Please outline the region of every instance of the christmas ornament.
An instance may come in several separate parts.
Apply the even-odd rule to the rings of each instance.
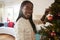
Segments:
[[[13,28],[14,26],[14,22],[10,22],[8,23],[8,27],[9,27]]]
[[[46,27],[51,25],[52,26],[54,25],[49,22],[46,22],[45,27],[46,25]]]
[[[53,19],[53,15],[49,14],[46,16],[49,21],[52,21]]]
[[[55,36],[56,35],[55,31],[52,31],[51,34],[51,36]]]
[[[58,16],[60,16],[60,12],[58,12]]]

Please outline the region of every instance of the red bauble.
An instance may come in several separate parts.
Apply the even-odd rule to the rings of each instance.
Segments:
[[[48,19],[50,21],[54,20],[53,19],[53,16],[48,16],[47,20]]]
[[[9,27],[13,28],[14,26],[14,22],[10,22],[8,23],[8,27]]]
[[[51,33],[51,36],[53,36],[53,33]]]
[[[55,32],[51,32],[51,36],[55,36],[57,34]]]

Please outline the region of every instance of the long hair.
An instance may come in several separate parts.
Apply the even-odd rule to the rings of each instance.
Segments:
[[[33,3],[29,1],[23,1],[21,5],[19,15],[16,21],[16,22],[22,17],[24,17],[25,18],[23,14],[22,9],[26,4],[31,3],[33,7]],[[38,32],[36,30],[35,23],[34,25],[32,18],[32,14],[30,18],[29,17],[29,22],[30,22],[35,33]]]

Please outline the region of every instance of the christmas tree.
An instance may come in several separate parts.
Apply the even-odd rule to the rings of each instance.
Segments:
[[[42,40],[56,40],[60,40],[60,0],[55,0],[55,2],[51,4],[52,5],[48,8],[50,9],[44,20],[45,24],[44,22],[44,27],[45,28],[41,27],[41,31],[40,29],[39,34],[43,35],[42,36]],[[44,36],[44,39],[43,38]]]

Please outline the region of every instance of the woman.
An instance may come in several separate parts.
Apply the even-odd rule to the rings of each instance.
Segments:
[[[16,21],[17,21],[14,28],[15,28],[16,34],[16,40],[35,40],[35,37],[36,29],[32,19],[33,7],[33,6],[32,2],[28,1],[23,1],[21,5],[20,12],[18,17]]]

